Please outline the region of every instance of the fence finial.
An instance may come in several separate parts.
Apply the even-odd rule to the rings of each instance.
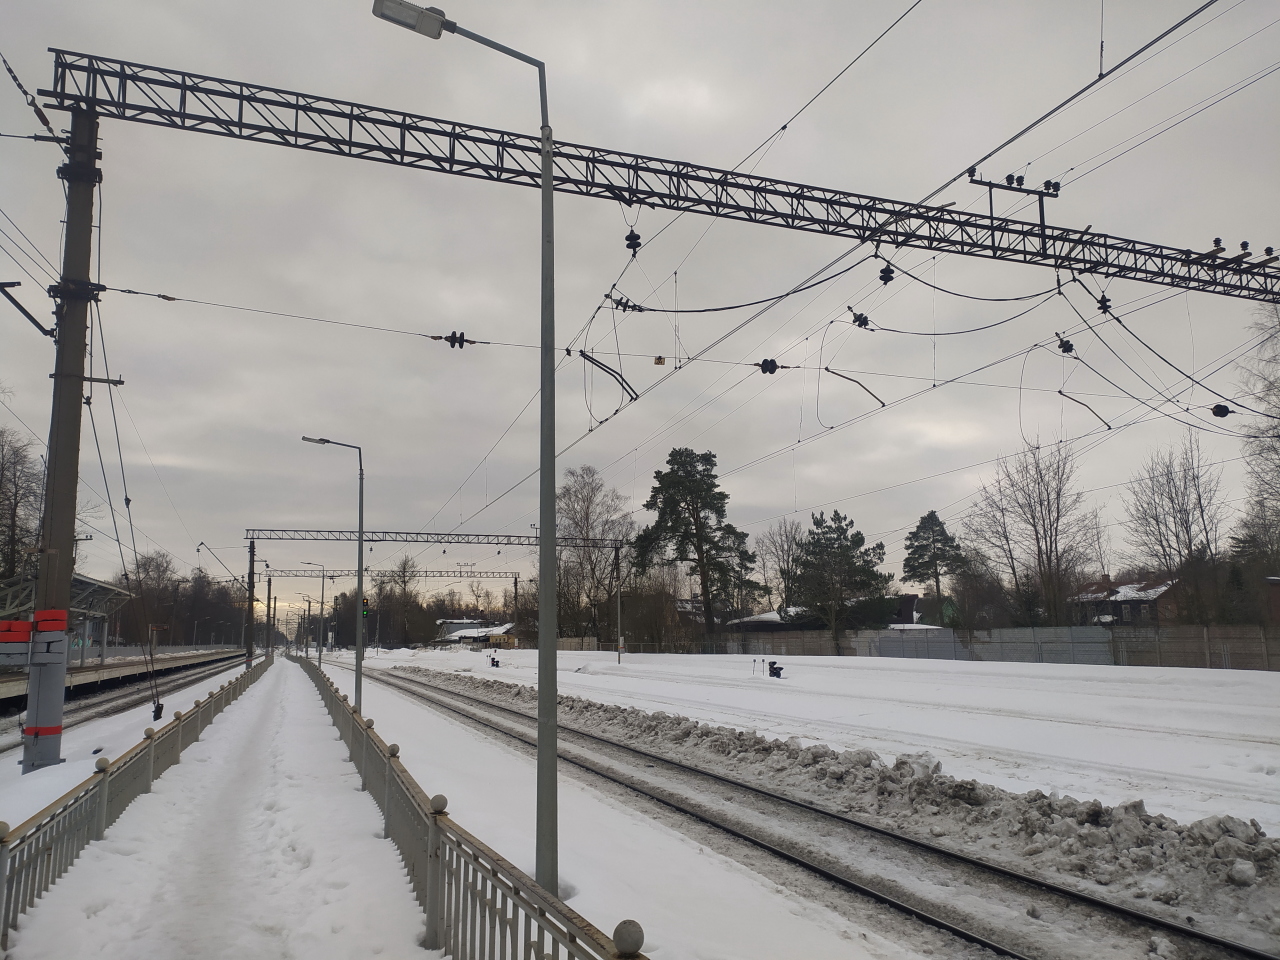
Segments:
[[[394,758],[398,756],[400,750],[399,745],[395,743],[388,745],[387,751],[389,756]]]
[[[99,772],[105,772],[111,764],[107,757],[98,757],[95,763],[95,770]]]
[[[613,938],[618,958],[634,957],[639,954],[644,944],[644,933],[640,924],[634,920],[627,919],[620,922],[615,929]]]
[[[430,799],[431,813],[442,814],[446,812],[448,800],[443,794],[437,794]]]
[[[153,739],[155,736],[155,729],[151,727],[147,727],[144,731],[143,735],[145,739]]]

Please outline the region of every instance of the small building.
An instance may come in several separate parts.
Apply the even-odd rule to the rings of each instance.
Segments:
[[[514,632],[514,623],[499,624],[484,620],[437,620],[438,632],[434,642],[442,644],[488,641],[492,638],[504,637]]]
[[[1084,584],[1078,593],[1070,599],[1072,622],[1078,625],[1121,626],[1154,626],[1175,621],[1178,614],[1176,599],[1177,579],[1164,579],[1118,583],[1105,576],[1101,579]]]

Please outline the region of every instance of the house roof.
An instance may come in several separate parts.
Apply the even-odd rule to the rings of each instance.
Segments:
[[[1076,595],[1071,598],[1071,602],[1080,603],[1093,603],[1107,601],[1147,601],[1156,600],[1176,584],[1177,580],[1164,580],[1134,581],[1121,583],[1108,580],[1099,580],[1084,584]]]

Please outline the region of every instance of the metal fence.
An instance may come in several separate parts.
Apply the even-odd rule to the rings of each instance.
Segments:
[[[145,738],[114,761],[99,757],[96,773],[16,828],[0,823],[0,949],[7,949],[9,931],[16,927],[18,919],[67,871],[90,841],[102,839],[106,830],[138,795],[150,792],[152,780],[180,761],[180,755],[226,706],[242,694],[272,663],[268,656],[194,705],[188,712],[174,711],[173,720],[158,730],[147,729]]]
[[[643,959],[643,933],[634,921],[622,921],[612,939],[458,825],[448,816],[444,796],[428,797],[398,758],[398,745],[387,745],[373,729],[373,720],[362,718],[317,666],[309,660],[290,657],[301,664],[316,685],[360,775],[362,783],[383,811],[385,836],[397,846],[426,919],[425,948],[442,950],[452,960],[610,960],[620,957]]]

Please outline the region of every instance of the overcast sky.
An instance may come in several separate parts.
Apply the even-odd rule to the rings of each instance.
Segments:
[[[939,294],[904,277],[883,288],[870,262],[826,286],[782,302],[708,353],[647,396],[576,444],[559,465],[595,464],[638,508],[673,445],[716,452],[733,521],[754,534],[775,517],[838,507],[888,548],[888,569],[900,573],[902,535],[930,508],[957,519],[998,458],[1030,441],[1069,442],[1082,453],[1081,481],[1115,521],[1124,483],[1158,445],[1177,442],[1184,428],[1145,410],[1087,370],[1043,349],[896,405],[892,402],[1079,325],[1060,297],[1012,323],[966,337],[907,337],[834,325],[851,304],[882,326],[939,333],[994,322],[1025,308]],[[519,347],[468,347],[150,298],[105,293],[100,306],[119,404],[122,449],[141,549],[165,548],[189,569],[202,539],[239,573],[246,527],[355,527],[355,453],[300,443],[304,433],[363,445],[369,529],[527,533],[537,514],[535,480],[482,508],[537,465],[537,402],[537,352]],[[102,123],[101,281],[113,287],[394,328],[524,344],[537,343],[539,206],[535,190],[106,119]],[[456,22],[547,62],[552,127],[559,140],[731,168],[773,133],[910,3],[467,2],[445,7]],[[916,201],[1098,74],[1100,25],[1110,66],[1198,5],[1111,0],[1101,26],[1099,3],[925,1],[751,162],[759,175]],[[981,167],[993,179],[1012,172],[1065,184],[1047,211],[1051,223],[1188,248],[1277,244],[1277,73],[1263,78],[1104,166],[1099,165],[1280,62],[1280,7],[1263,0],[1222,0],[1149,57]],[[436,42],[372,18],[367,1],[2,0],[0,47],[29,89],[51,85],[53,46],[533,134],[538,126],[534,71],[454,35]],[[655,308],[719,306],[780,294],[850,247],[847,241],[687,214],[652,242],[672,213],[644,209],[635,225],[646,244],[618,288]],[[1246,341],[1256,304],[1115,280],[1107,295],[1134,313],[1130,325],[1182,370],[1211,370]],[[623,240],[637,214],[611,202],[556,196],[558,341],[565,343],[585,325],[629,259]],[[640,390],[749,315],[617,314],[600,311],[586,336]],[[52,144],[0,138],[0,208],[56,264],[64,201]],[[0,312],[0,423],[47,436],[53,347],[5,304]],[[901,265],[944,288],[983,297],[1014,297],[1053,287],[1051,270],[902,250]],[[576,359],[562,363],[557,384],[561,447],[619,405],[619,389]],[[120,567],[88,418],[81,467],[95,533],[85,552],[85,572],[108,577]],[[430,547],[419,562],[532,572],[527,551]],[[275,567],[355,564],[350,546],[263,542],[260,553]],[[1153,393],[1087,331],[1071,337],[1084,356],[1125,389],[1145,398]],[[1186,382],[1111,325],[1102,335],[1148,381],[1173,386]],[[24,281],[17,292],[34,313],[47,314],[46,277],[1,236],[40,284],[0,253],[0,278]],[[1202,444],[1224,467],[1228,499],[1242,497],[1238,440],[1202,432]],[[0,133],[35,134],[34,118],[5,76],[0,84]],[[117,509],[121,495],[110,414],[100,389],[94,409]],[[877,406],[857,385],[815,373],[822,365],[844,370],[892,405],[884,413],[828,430]],[[986,194],[962,181],[934,201],[985,208]],[[1055,392],[1064,386],[1115,427],[1100,444],[1096,416]],[[769,357],[801,368],[767,376],[745,365]],[[1234,396],[1238,374],[1228,365],[1208,381]],[[1184,397],[1202,418],[1215,398],[1199,389]],[[286,602],[315,585],[293,580],[276,588]],[[383,566],[400,552],[378,544],[367,560]],[[1075,305],[1097,312],[1075,287]]]

